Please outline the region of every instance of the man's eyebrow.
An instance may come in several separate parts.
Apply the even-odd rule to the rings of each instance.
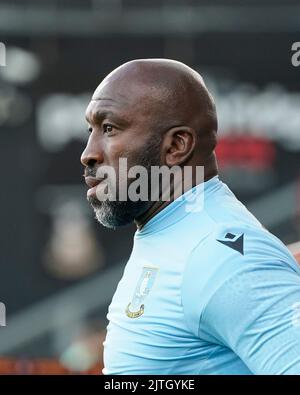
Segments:
[[[92,97],[91,101],[103,101],[101,100],[116,102],[114,99],[107,97]]]
[[[116,122],[120,122],[125,123],[126,121],[124,120],[114,112],[109,110],[99,110],[97,111],[96,111],[91,114],[86,114],[86,119],[88,123],[101,123],[105,118],[109,118],[116,121]]]

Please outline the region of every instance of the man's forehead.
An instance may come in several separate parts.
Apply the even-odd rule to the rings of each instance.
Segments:
[[[86,117],[89,118],[95,113],[103,108],[113,110],[119,112],[125,113],[137,111],[141,110],[145,107],[149,106],[157,101],[157,96],[151,88],[149,90],[138,87],[132,86],[125,89],[121,86],[114,89],[110,89],[109,90],[110,86],[104,87],[99,86],[94,93],[90,102],[86,110]]]
[[[140,97],[138,90],[134,84],[130,84],[126,81],[121,80],[119,81],[108,79],[104,79],[96,89],[92,96],[91,101],[102,102],[99,104],[116,106],[123,107],[134,104],[135,101],[138,101],[139,95]]]
[[[96,89],[92,96],[91,100],[87,107],[86,112],[86,118],[88,119],[93,117],[93,115],[103,108],[106,109],[119,109],[126,106],[127,99],[126,95],[121,92],[114,87],[110,82],[104,80]]]
[[[111,113],[117,109],[120,108],[117,103],[112,99],[108,98],[104,98],[94,99],[92,98],[86,109],[85,116],[88,122],[96,118],[99,113],[103,112]]]
[[[96,123],[101,119],[108,117],[127,119],[131,118],[132,113],[135,113],[137,109],[134,103],[129,103],[125,97],[112,98],[110,97],[99,96],[96,98],[93,96],[86,109],[85,116],[87,122]]]
[[[117,103],[124,104],[128,99],[127,95],[126,94],[126,90],[121,87],[117,87],[112,85],[113,84],[106,84],[104,85],[100,84],[93,93],[91,101],[109,101]]]
[[[138,89],[139,90],[137,81],[129,76],[123,75],[120,76],[116,75],[108,75],[98,86],[94,92],[92,98],[94,100],[98,100],[99,98],[108,97],[115,100],[122,101],[127,101],[138,93]]]
[[[114,84],[107,78],[105,78],[97,87],[93,94],[92,99],[93,100],[97,100],[103,97],[107,96],[107,94],[111,95],[116,93],[115,90]]]

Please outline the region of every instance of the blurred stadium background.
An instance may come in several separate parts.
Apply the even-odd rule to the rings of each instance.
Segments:
[[[88,206],[79,158],[87,138],[84,111],[93,90],[107,73],[122,63],[133,58],[166,57],[182,61],[202,72],[216,100],[220,123],[218,155],[222,177],[266,226],[286,243],[300,240],[300,69],[291,65],[291,43],[300,40],[300,1],[234,0],[195,1],[143,0],[0,0],[0,41],[6,45],[6,67],[0,67],[0,128],[2,173],[1,201],[0,301],[6,304],[7,326],[0,328],[0,373],[24,373],[28,374],[51,373],[100,373],[102,366],[102,343],[105,332],[107,308],[132,246],[133,226],[111,231],[97,225]]]

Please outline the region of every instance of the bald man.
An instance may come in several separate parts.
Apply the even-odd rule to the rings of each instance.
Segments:
[[[137,229],[132,252],[109,308],[107,335],[104,345],[104,374],[300,374],[300,269],[288,249],[274,236],[265,229],[219,178],[215,152],[217,128],[217,117],[214,102],[200,75],[182,63],[164,59],[131,60],[109,74],[96,89],[86,111],[86,116],[89,126],[89,138],[81,159],[85,169],[85,179],[89,187],[87,197],[99,222],[105,226],[113,228],[135,222]],[[182,182],[188,181],[179,194],[175,178],[167,185],[160,179],[154,183],[151,177],[145,179],[156,167],[174,169]],[[144,169],[143,178],[133,198],[132,190],[138,180],[129,173],[137,165]],[[150,191],[158,191],[157,198],[135,199],[146,185]],[[169,193],[169,199],[162,198],[167,188]],[[180,170],[192,169],[191,174]]]

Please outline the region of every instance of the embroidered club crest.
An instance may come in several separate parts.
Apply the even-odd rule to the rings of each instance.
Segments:
[[[144,302],[152,287],[154,283],[157,274],[158,268],[146,266],[143,266],[142,273],[135,289],[134,295],[131,302],[127,305],[126,310],[126,315],[130,318],[137,318],[141,316],[144,312]]]

